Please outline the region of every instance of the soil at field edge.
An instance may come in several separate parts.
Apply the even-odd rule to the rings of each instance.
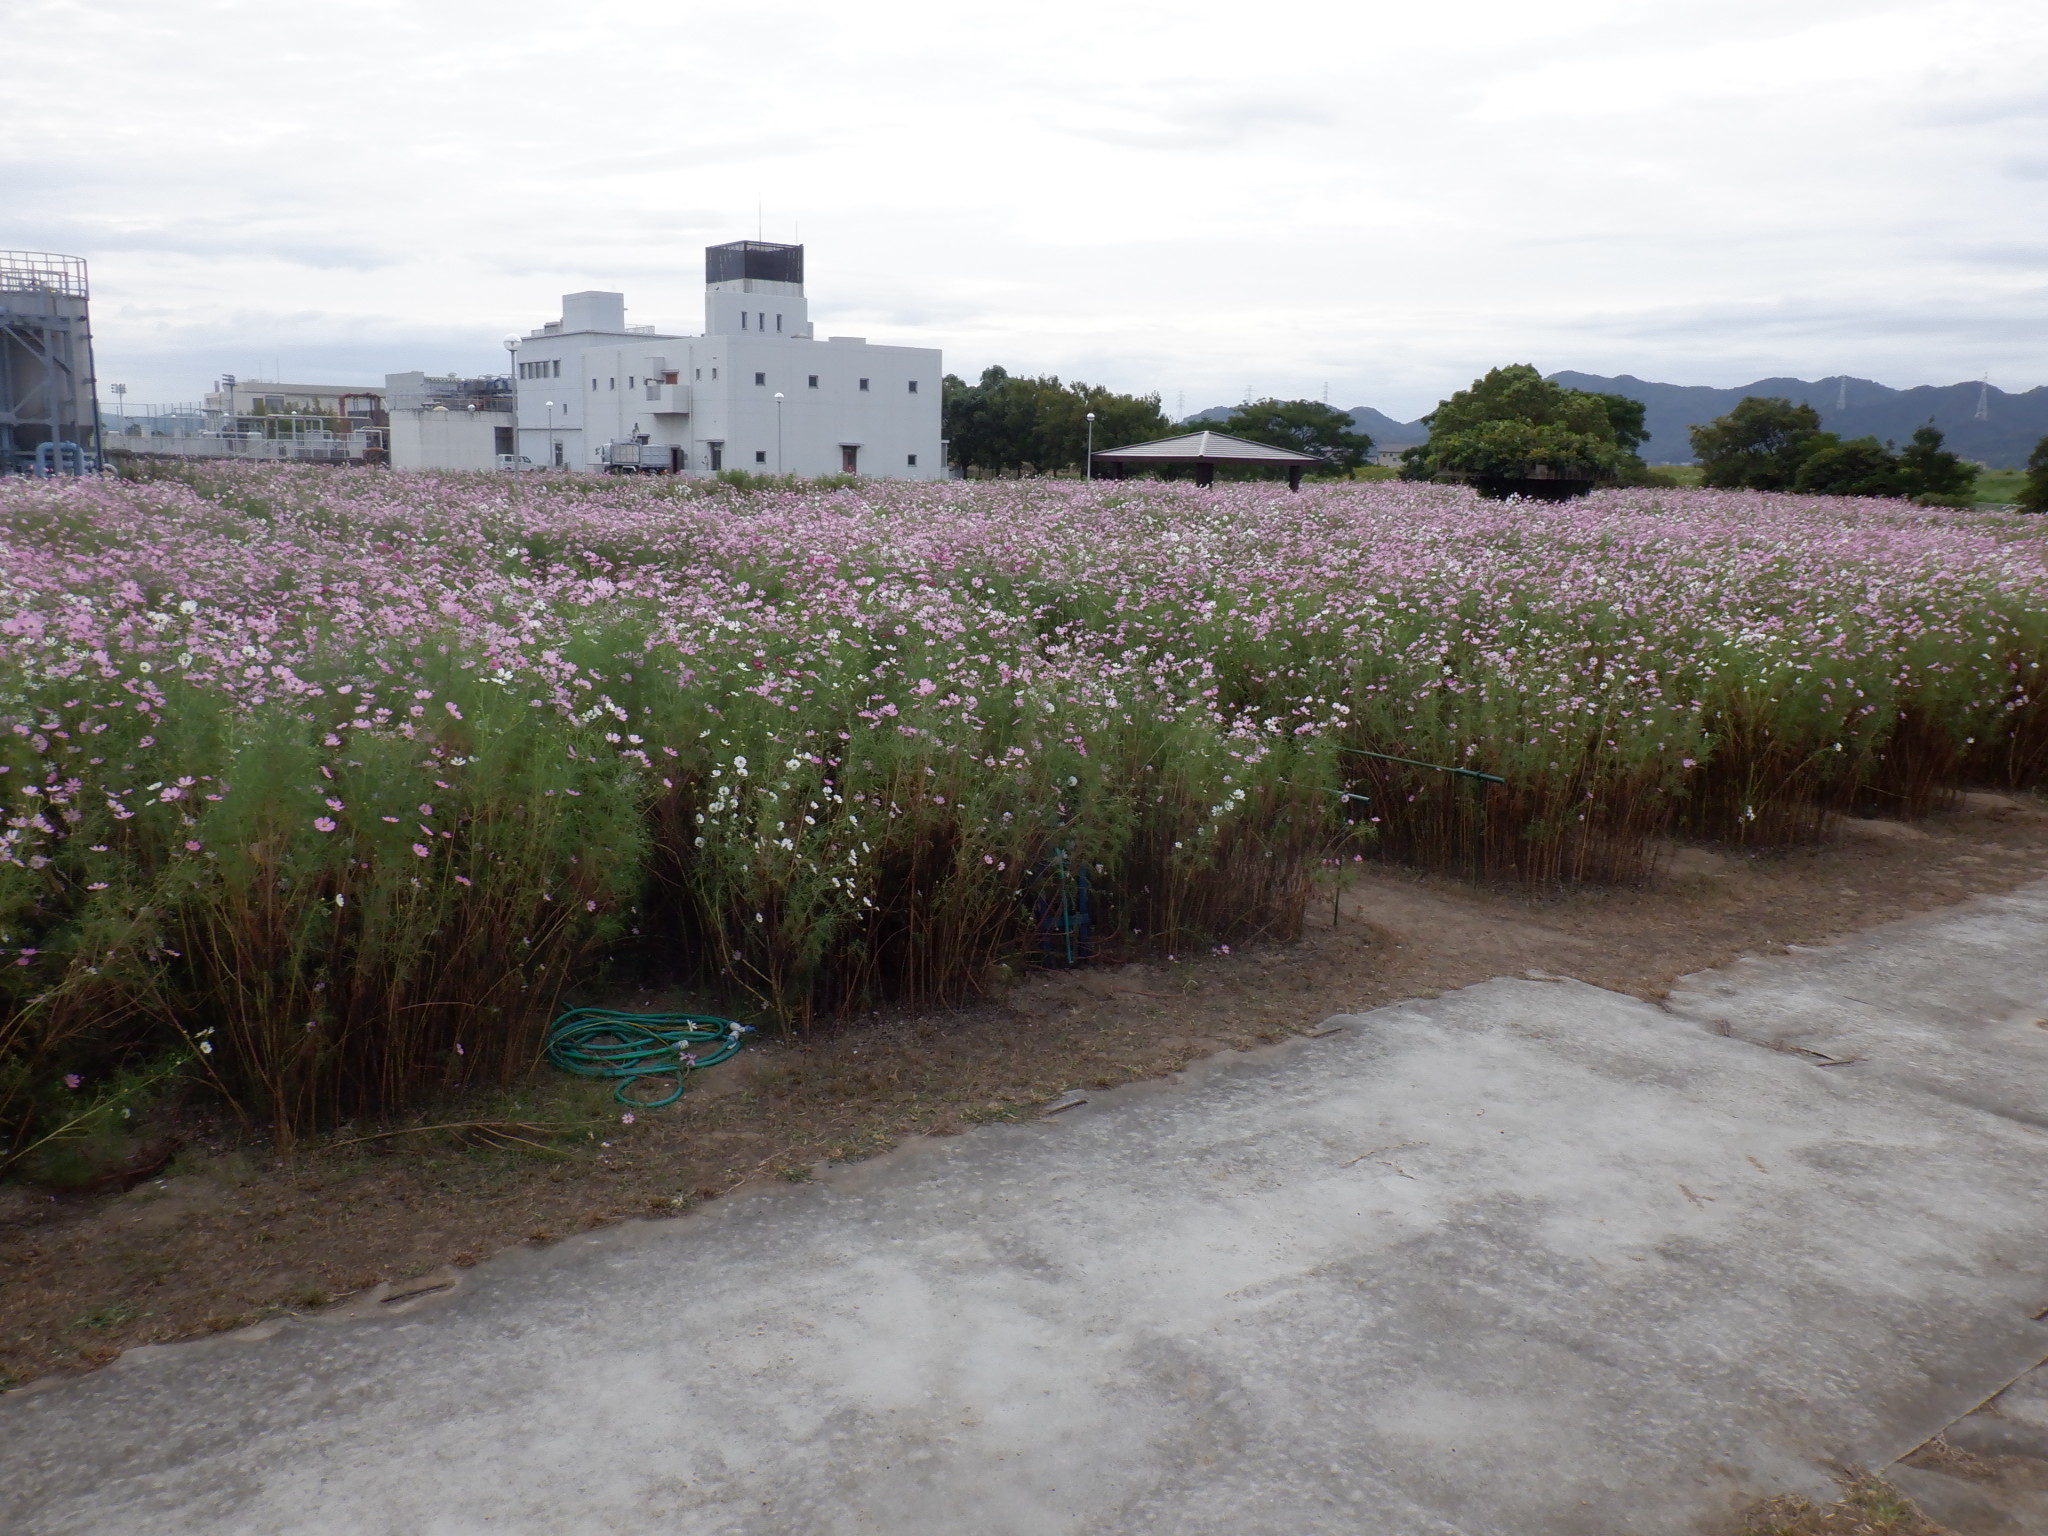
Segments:
[[[1059,1093],[1175,1072],[1198,1056],[1271,1041],[1342,1013],[1535,969],[1654,999],[1678,976],[1749,954],[1814,943],[2048,876],[2048,800],[1982,793],[1924,824],[1849,820],[1826,846],[1757,855],[1681,845],[1647,887],[1538,896],[1358,865],[1335,920],[1326,895],[1301,941],[1156,963],[1031,975],[990,1005],[939,1015],[866,1018],[800,1042],[766,1041],[697,1080],[676,1107],[637,1113],[628,1125],[602,1088],[553,1080],[473,1113],[494,1128],[381,1134],[361,1126],[279,1163],[259,1146],[196,1122],[183,1128],[187,1147],[164,1172],[124,1193],[62,1197],[18,1186],[0,1188],[0,1387],[104,1362],[129,1347],[245,1325],[281,1312],[319,1307],[385,1280],[402,1280],[621,1219],[668,1215],[765,1177],[806,1178],[820,1162],[862,1158],[916,1135],[952,1134],[975,1122],[1032,1115]],[[610,1000],[626,1007],[676,1006],[676,999],[644,993]]]

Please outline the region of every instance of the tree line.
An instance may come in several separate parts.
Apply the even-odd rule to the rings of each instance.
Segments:
[[[1907,447],[1898,451],[1870,436],[1847,440],[1823,430],[1817,410],[1781,397],[1752,396],[1743,398],[1727,415],[1691,430],[1690,441],[1705,484],[1721,488],[1803,492],[1813,494],[1907,498],[1925,504],[1970,505],[1978,468],[1943,447],[1943,434],[1930,423],[1915,430]],[[2034,458],[2044,459],[2041,446]]]
[[[942,422],[951,462],[968,475],[1042,475],[1081,470],[1090,439],[1088,413],[1094,412],[1093,447],[1101,451],[1160,439],[1181,431],[1214,430],[1255,441],[1324,457],[1333,473],[1346,473],[1370,460],[1372,439],[1355,431],[1349,415],[1316,401],[1266,399],[1238,406],[1225,421],[1189,420],[1176,427],[1162,411],[1159,394],[1129,395],[1077,381],[1065,383],[1055,376],[1017,377],[996,365],[985,370],[976,384],[948,374],[943,385]]]
[[[1319,456],[1334,474],[1347,475],[1370,461],[1374,446],[1345,413],[1318,401],[1267,399],[1243,403],[1222,420],[1169,421],[1156,394],[1132,395],[1054,376],[1014,376],[996,365],[971,384],[951,374],[943,382],[943,427],[952,463],[969,475],[1041,475],[1081,471],[1090,444],[1088,413],[1094,413],[1093,446],[1099,451],[1204,429]],[[1494,368],[1423,417],[1431,437],[1402,455],[1405,479],[1465,482],[1488,494],[1530,494],[1547,484],[1577,492],[1597,485],[1677,484],[1646,465],[1639,451],[1648,440],[1643,403],[1621,395],[1571,390],[1546,379],[1530,364]],[[1816,409],[1781,398],[1751,396],[1716,421],[1690,429],[1690,444],[1708,487],[1902,498],[1933,505],[1970,505],[1978,468],[1943,447],[1943,434],[1930,423],[1916,430],[1903,449],[1868,436],[1847,440],[1824,430]],[[2048,437],[2034,448],[2019,504],[2023,510],[2048,513]]]

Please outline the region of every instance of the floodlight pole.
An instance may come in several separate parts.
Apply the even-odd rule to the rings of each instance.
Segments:
[[[1084,479],[1092,480],[1092,442],[1093,432],[1096,415],[1092,411],[1085,414],[1085,418],[1087,425],[1087,449],[1084,464]]]
[[[519,471],[522,454],[519,426],[519,377],[517,373],[517,355],[521,342],[517,335],[509,335],[504,338],[503,344],[508,353],[508,370],[511,385],[514,422],[513,445],[510,468],[515,474]]]

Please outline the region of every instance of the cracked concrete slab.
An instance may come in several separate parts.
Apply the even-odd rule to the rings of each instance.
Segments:
[[[924,1143],[821,1179],[491,1260],[453,1290],[326,1325],[290,1320],[271,1336],[141,1352],[94,1376],[0,1400],[0,1483],[8,1530],[37,1533],[650,1532],[1057,1536],[1116,1532],[1571,1536],[1716,1531],[1748,1499],[1789,1489],[1824,1495],[1833,1467],[1886,1465],[1973,1410],[2048,1354],[2048,1210],[2043,1185],[2048,1034],[2020,1017],[2048,990],[2048,885],[1816,951],[1690,978],[1668,1010],[1571,981],[1502,980],[1353,1017],[1330,1036],[1208,1062],[1176,1081],[1098,1092],[1051,1119]]]

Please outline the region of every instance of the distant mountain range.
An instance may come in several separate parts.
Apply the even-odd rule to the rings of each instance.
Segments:
[[[1777,396],[1814,406],[1826,429],[1848,439],[1867,435],[1903,444],[1914,429],[1930,421],[1944,432],[1948,449],[1997,469],[2022,467],[2035,444],[2048,434],[2048,385],[2016,394],[1978,383],[1896,389],[1865,379],[1838,375],[1815,381],[1776,377],[1729,389],[1656,383],[1629,376],[1606,377],[1565,370],[1549,377],[1568,388],[1621,395],[1644,402],[1650,438],[1642,454],[1651,463],[1691,463],[1689,429],[1725,414],[1746,395]],[[1426,441],[1429,430],[1419,421],[1401,423],[1371,407],[1356,407],[1349,412],[1356,428],[1371,437],[1377,449],[1389,449]],[[1189,420],[1219,421],[1228,417],[1232,408],[1215,406]]]

